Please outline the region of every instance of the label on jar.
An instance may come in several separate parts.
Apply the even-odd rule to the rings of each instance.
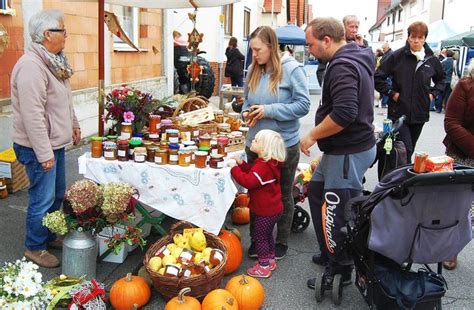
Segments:
[[[156,126],[157,131],[158,130],[161,129],[161,123],[157,123]]]
[[[193,133],[194,138],[195,137],[199,136],[200,133],[199,130],[194,130]]]
[[[138,162],[144,162],[145,160],[145,155],[137,154],[135,156],[135,161]]]
[[[178,161],[178,155],[169,155],[169,160],[172,161]]]
[[[186,156],[185,158],[185,162],[188,163],[192,162],[191,161],[191,157],[190,156]]]
[[[177,276],[179,272],[179,268],[173,265],[167,265],[165,268],[165,275],[176,276]]]
[[[114,152],[112,151],[104,151],[104,157],[109,158],[113,158],[114,156]]]
[[[125,157],[126,155],[126,151],[124,150],[118,150],[118,156],[121,157]]]
[[[211,155],[215,155],[218,154],[218,150],[216,147],[215,149],[211,149]]]
[[[185,278],[187,278],[191,276],[192,274],[192,273],[190,269],[186,269],[183,273],[182,277],[183,276]]]
[[[185,141],[190,141],[191,139],[191,133],[189,132],[183,132],[181,133],[182,137],[182,140]]]
[[[121,132],[121,138],[127,139],[127,140],[131,138],[131,133],[125,132]]]
[[[159,257],[163,258],[164,256],[171,255],[171,253],[167,247],[166,246],[163,246],[156,252],[155,256],[159,256]]]
[[[188,251],[182,251],[179,257],[181,261],[191,261],[192,257],[193,257],[192,253],[191,253]]]
[[[155,156],[155,163],[160,163],[161,165],[162,161],[162,158],[158,156]]]
[[[218,162],[217,163],[217,167],[219,168],[223,168],[224,166],[224,162],[222,161]]]
[[[169,140],[169,142],[172,143],[179,143],[179,138],[177,137],[171,137],[170,135]]]
[[[225,153],[226,153],[230,152],[227,150],[229,149],[226,145],[225,149]]]

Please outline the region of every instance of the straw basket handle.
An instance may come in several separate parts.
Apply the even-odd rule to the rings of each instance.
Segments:
[[[181,110],[185,112],[189,112],[195,110],[196,110],[207,107],[208,103],[204,100],[198,97],[191,97],[181,102],[174,112],[172,116],[174,117],[178,115]]]

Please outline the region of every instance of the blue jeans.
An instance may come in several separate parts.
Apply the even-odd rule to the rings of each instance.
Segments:
[[[64,148],[59,149],[54,151],[55,163],[54,167],[48,171],[44,171],[41,164],[37,159],[33,149],[16,144],[14,144],[14,151],[19,162],[25,166],[30,183],[28,191],[29,196],[26,223],[26,235],[25,244],[26,248],[33,251],[46,249],[47,242],[52,241],[56,239],[56,235],[50,232],[46,227],[42,225],[42,218],[48,213],[55,211],[59,209],[64,199],[66,182],[65,175],[65,152]]]

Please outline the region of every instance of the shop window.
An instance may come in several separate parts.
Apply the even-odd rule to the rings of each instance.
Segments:
[[[250,34],[250,22],[251,12],[249,8],[245,8],[244,11],[244,29],[243,33],[245,41],[249,36]]]
[[[232,32],[233,16],[233,4],[231,4],[223,6],[223,14],[225,19],[224,20],[224,33],[225,35],[232,36]]]
[[[0,15],[12,15],[12,16],[16,15],[16,11],[12,8],[12,0],[0,0]]]
[[[139,34],[139,9],[135,8],[122,6],[117,6],[112,6],[112,10],[116,15],[123,30],[127,35],[130,40],[136,45],[134,46],[139,46],[138,42]],[[113,36],[114,50],[134,50],[120,38],[114,35]]]

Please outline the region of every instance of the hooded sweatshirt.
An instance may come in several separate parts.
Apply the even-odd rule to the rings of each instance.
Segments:
[[[252,105],[264,105],[264,109],[265,117],[257,121],[256,125],[250,128],[247,135],[246,144],[249,147],[256,134],[263,129],[270,129],[280,133],[285,142],[287,148],[293,146],[299,142],[299,119],[309,113],[310,101],[306,75],[302,64],[298,62],[291,56],[282,57],[282,78],[279,84],[278,91],[274,93],[270,91],[269,86],[271,72],[264,72],[261,77],[260,81],[255,92],[251,92],[248,88],[248,83],[245,83],[245,101],[242,108],[243,112],[248,111]]]
[[[318,140],[319,149],[327,154],[337,155],[358,153],[369,149],[375,145],[374,127],[372,123],[374,119],[374,83],[373,79],[375,62],[371,48],[361,47],[354,43],[348,43],[339,49],[328,63],[322,88],[322,99],[315,118],[315,124],[319,125],[328,114],[334,122],[344,128],[341,132],[323,139]]]
[[[236,182],[249,190],[250,201],[249,206],[251,212],[259,216],[271,216],[279,214],[283,211],[283,207],[280,184],[280,171],[281,165],[278,161],[274,160],[265,161],[258,157],[252,164],[249,164],[244,161],[241,165],[232,168],[231,173]]]

